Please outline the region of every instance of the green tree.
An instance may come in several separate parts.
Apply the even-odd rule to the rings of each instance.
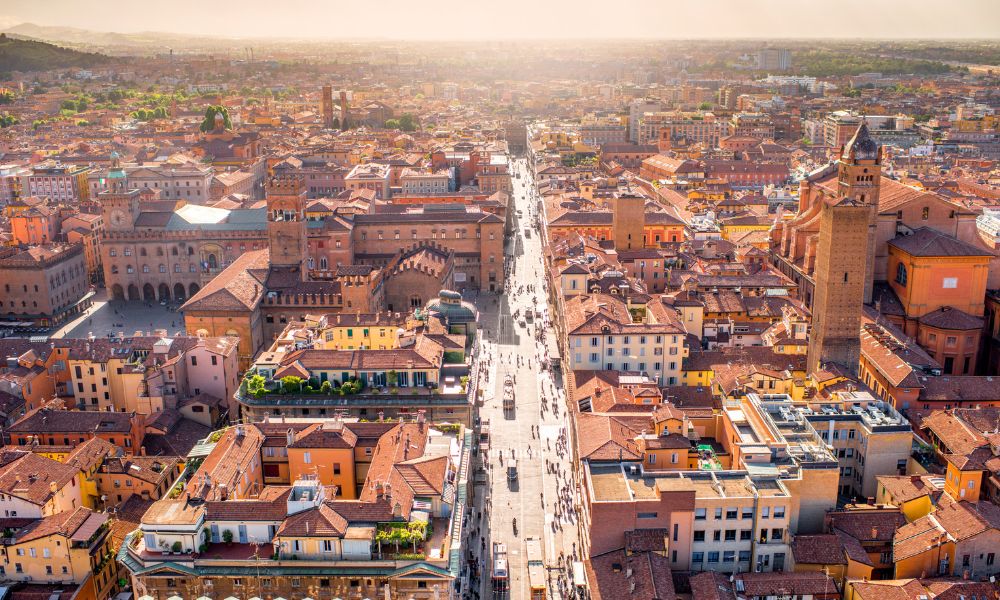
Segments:
[[[385,121],[384,125],[386,129],[400,129],[400,121],[396,119],[390,119]]]
[[[698,105],[698,109],[701,110],[711,110],[713,106],[712,103],[708,102],[703,102]]]
[[[266,393],[266,379],[261,375],[255,374],[247,377],[247,392],[258,398],[262,396]]]
[[[286,376],[280,380],[282,387],[282,391],[285,393],[296,393],[301,391],[304,380],[302,378],[295,376]]]
[[[399,127],[402,131],[409,132],[416,131],[417,127],[416,123],[412,114],[408,113],[404,113],[399,119]]]
[[[12,115],[8,114],[0,115],[0,128],[6,128],[14,125],[18,123],[17,118]]]
[[[74,100],[65,100],[60,104],[60,109],[63,110],[77,112],[77,102]]]
[[[8,90],[3,90],[5,91],[0,92],[0,105],[9,104],[13,102],[15,98],[13,92]]]
[[[223,118],[224,128],[231,131],[232,125],[228,109],[224,106],[209,105],[206,109],[205,116],[200,126],[200,131],[207,132],[214,130],[215,126],[216,115],[221,114]]]

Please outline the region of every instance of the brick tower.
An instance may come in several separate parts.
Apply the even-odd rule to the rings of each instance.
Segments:
[[[645,199],[635,194],[629,193],[624,193],[614,199],[612,222],[612,236],[617,251],[643,248],[643,241],[645,214]]]
[[[836,197],[823,199],[820,215],[819,236],[816,249],[815,288],[812,329],[807,353],[807,369],[812,373],[826,363],[836,363],[853,375],[857,373],[860,354],[860,333],[862,309],[865,299],[870,298],[874,263],[876,217],[882,156],[881,147],[871,138],[866,125],[862,123],[852,139],[845,145],[837,162],[838,174],[838,191]]]
[[[306,189],[305,183],[300,177],[290,176],[280,176],[269,179],[266,188],[267,226],[270,254],[270,264],[272,268],[298,269],[304,281],[306,273],[305,267],[307,256],[307,224],[305,219]]]
[[[322,88],[322,100],[321,104],[324,127],[328,129],[332,129],[334,125],[334,110],[332,86],[328,85],[324,85]]]

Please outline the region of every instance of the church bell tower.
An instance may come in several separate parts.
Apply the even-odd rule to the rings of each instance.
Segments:
[[[881,147],[871,138],[866,125],[862,123],[854,136],[843,149],[837,162],[838,182],[836,195],[822,198],[816,258],[812,329],[807,352],[807,370],[813,373],[832,363],[854,376],[859,368],[861,319],[864,301],[870,300],[875,250],[875,234],[882,155]]]
[[[882,161],[882,147],[872,139],[864,120],[855,134],[844,147],[837,162],[838,172],[838,195],[842,198],[848,198],[869,208],[868,241],[868,255],[866,263],[864,301],[867,305],[872,302],[876,235]]]

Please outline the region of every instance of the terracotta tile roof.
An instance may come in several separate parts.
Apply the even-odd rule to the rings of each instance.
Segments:
[[[73,449],[63,462],[66,464],[75,467],[80,470],[88,470],[94,466],[103,462],[106,457],[114,453],[116,449],[113,445],[101,438],[91,438],[73,448]]]
[[[139,494],[131,494],[128,499],[117,507],[111,523],[111,537],[116,548],[121,546],[127,534],[139,528],[142,518],[155,501],[150,499],[143,499]]]
[[[37,505],[43,505],[55,494],[49,484],[54,483],[57,491],[74,480],[79,471],[76,467],[58,462],[33,453],[21,450],[3,449],[0,453],[0,493],[16,497]]]
[[[921,584],[930,592],[928,596],[937,600],[969,600],[976,598],[983,600],[1000,597],[1000,582],[991,583],[987,581],[951,580],[932,579],[928,580],[921,580]]]
[[[182,306],[182,311],[213,310],[243,310],[256,308],[261,298],[266,291],[264,284],[269,264],[269,250],[250,251],[242,254],[201,289]]]
[[[690,585],[692,594],[692,598],[699,600],[738,600],[728,576],[720,572],[706,571],[690,577]]]
[[[912,256],[925,257],[964,257],[977,256],[992,257],[994,254],[928,227],[921,227],[909,235],[898,236],[888,242],[889,245],[903,251]]]
[[[168,480],[172,481],[181,461],[180,457],[152,456],[130,456],[128,457],[116,457],[106,459],[102,472],[123,474],[157,485]]]
[[[935,197],[935,194],[907,186],[895,180],[884,176],[880,179],[879,202],[878,207],[880,214],[894,213],[900,208],[911,201],[925,197]],[[835,197],[839,194],[837,190],[837,171],[834,169],[830,172],[813,181],[814,183]]]
[[[604,334],[603,328],[607,327],[612,335],[631,334],[640,335],[644,333],[669,335],[686,333],[675,310],[658,302],[649,302],[646,306],[650,316],[647,323],[634,323],[627,306],[621,297],[608,294],[589,294],[572,297],[566,301],[565,308],[567,327],[570,335]]]
[[[330,501],[326,503],[350,523],[372,523],[385,522],[393,520],[393,509],[389,499],[383,498],[376,498],[368,501],[352,500]]]
[[[408,517],[415,493],[413,488],[395,466],[399,463],[423,456],[427,441],[427,426],[423,424],[400,423],[381,437],[373,452],[372,459],[366,478],[366,484],[359,497],[363,501],[372,501],[379,497],[379,486],[389,485],[388,492],[394,504],[398,503],[404,517]]]
[[[642,376],[618,371],[601,371],[578,370],[572,373],[575,382],[574,391],[574,399],[578,402],[589,399],[591,406],[591,412],[598,413],[617,411],[642,410],[644,401],[648,400],[650,404],[645,405],[645,409],[651,409],[662,401],[662,394],[653,381],[634,385],[623,385],[620,378],[625,375]]]
[[[963,501],[950,503],[941,506],[931,515],[944,530],[957,541],[969,538],[989,530],[1000,529],[1000,507],[988,501],[974,502]]]
[[[68,538],[74,538],[79,531],[82,535],[87,534],[83,541],[90,538],[100,525],[108,521],[108,516],[103,513],[95,513],[84,507],[78,507],[72,510],[64,511],[35,521],[30,525],[17,532],[15,536],[17,543],[24,543],[53,535],[57,535]]]
[[[840,530],[835,529],[834,532],[837,536],[849,560],[868,566],[874,566],[867,552],[858,539]]]
[[[7,431],[14,433],[32,433],[37,434],[60,433],[110,433],[125,434],[130,432],[132,427],[131,419],[132,414],[119,412],[78,411],[43,409],[29,415],[12,426]]]
[[[275,536],[282,537],[318,537],[343,536],[348,526],[348,521],[328,504],[324,503],[317,507],[305,510],[287,517],[278,529]]]
[[[918,345],[896,328],[883,319],[877,324],[865,317],[860,337],[862,355],[894,386],[908,388],[919,388],[924,386],[924,369],[942,368],[940,364]]]
[[[577,416],[578,441],[581,458],[596,461],[642,460],[641,450],[635,438],[642,432],[631,427],[622,419],[613,416],[582,413]]]
[[[937,500],[943,492],[929,481],[929,477],[917,475],[901,475],[897,476],[877,476],[878,482],[895,503],[902,503],[926,496],[930,497],[932,503],[936,504]]]
[[[143,446],[149,456],[186,456],[197,443],[211,432],[211,428],[191,420],[182,418],[166,433],[157,433],[147,432],[143,440]]]
[[[858,600],[922,600],[929,597],[925,588],[915,579],[908,579],[904,580],[868,581],[855,581],[851,583],[854,590],[854,597]]]
[[[258,429],[250,427],[229,427],[221,437],[212,451],[188,482],[188,490],[192,495],[206,499],[213,499],[217,497],[219,486],[225,485],[229,491],[238,488],[237,483],[244,470],[259,453],[264,438]],[[205,475],[210,476],[210,480],[205,480]],[[238,430],[242,431],[242,435],[237,435]]]
[[[925,314],[919,318],[921,324],[940,329],[965,331],[982,329],[984,320],[981,318],[952,307],[943,307]]]
[[[894,531],[906,523],[906,519],[898,508],[872,509],[836,511],[827,514],[831,529],[838,529],[862,542],[892,542]]]
[[[210,501],[205,503],[206,518],[211,520],[226,521],[282,521],[287,516],[287,498],[292,489],[285,487],[273,496],[266,500],[240,500]]]
[[[985,443],[985,438],[981,433],[950,411],[934,411],[922,419],[920,428],[930,431],[943,445],[948,454],[968,454]]]
[[[773,596],[817,596],[832,595],[839,598],[839,591],[836,583],[833,579],[821,572],[764,572],[760,573],[735,573],[737,584],[741,579],[746,596],[768,597]]]
[[[446,455],[436,457],[422,457],[395,464],[395,469],[411,488],[416,496],[441,495],[444,491],[449,463],[449,459]]]
[[[656,553],[646,552],[628,555],[622,550],[616,550],[605,554],[593,557],[585,563],[588,579],[591,583],[591,597],[595,600],[615,600],[626,598],[648,600],[673,600],[677,598],[674,588],[668,559]]]
[[[294,442],[286,447],[295,448],[321,448],[328,449],[332,448],[343,449],[354,448],[357,442],[357,435],[342,423],[330,421],[314,424],[295,436]]]
[[[817,535],[797,535],[792,539],[791,549],[796,564],[813,564],[826,565],[847,564],[846,554],[839,537],[835,534],[819,534]]]
[[[893,561],[898,562],[921,554],[950,540],[948,534],[932,515],[927,515],[901,527],[895,532],[892,548]]]

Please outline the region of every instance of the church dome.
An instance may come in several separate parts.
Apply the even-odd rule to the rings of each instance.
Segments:
[[[463,301],[460,293],[450,290],[441,290],[438,298],[428,301],[426,308],[428,312],[437,313],[447,318],[449,323],[453,324],[462,323],[473,323],[477,321],[478,315],[475,306],[468,302]]]

